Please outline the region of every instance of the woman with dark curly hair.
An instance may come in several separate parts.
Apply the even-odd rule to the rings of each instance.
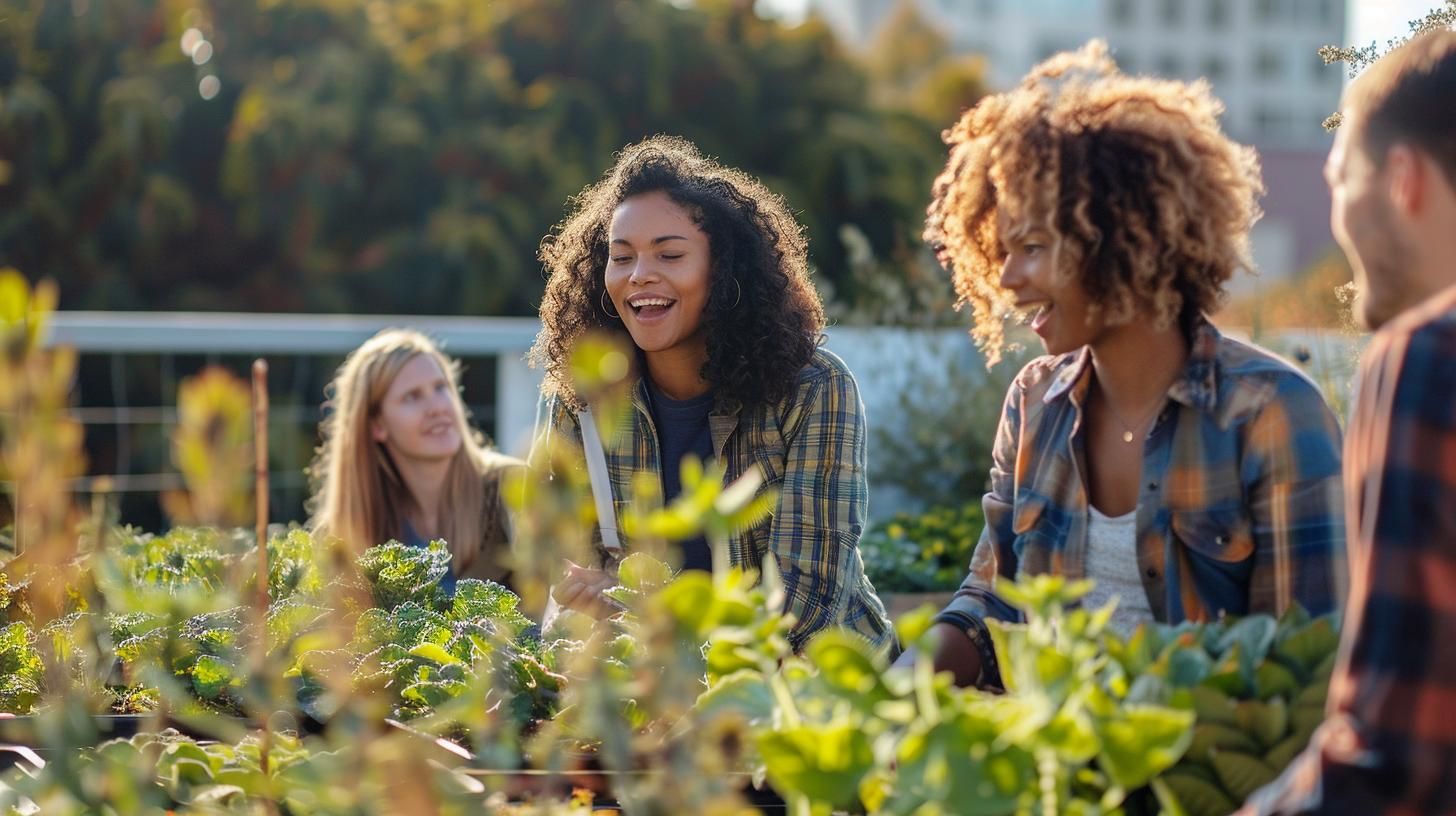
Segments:
[[[1121,75],[1099,41],[1057,56],[1037,67],[1013,90],[983,99],[947,133],[950,161],[935,183],[925,234],[976,317],[973,335],[994,362],[1004,342],[1002,317],[1020,314],[1048,351],[1022,369],[1007,394],[994,448],[984,530],[958,597],[937,617],[935,667],[953,671],[959,683],[996,687],[1000,681],[985,619],[1015,619],[1015,612],[995,594],[995,581],[1045,572],[1096,580],[1086,606],[1119,600],[1110,625],[1126,633],[1145,621],[1207,620],[1224,614],[1281,613],[1294,602],[1320,614],[1342,602],[1343,528],[1339,427],[1317,388],[1293,367],[1261,349],[1224,337],[1207,321],[1234,270],[1250,266],[1247,237],[1263,189],[1255,153],[1225,138],[1216,122],[1221,107],[1204,84]]]
[[[772,518],[731,537],[727,561],[734,567],[758,569],[766,557],[774,558],[784,582],[787,610],[798,618],[789,638],[798,651],[812,634],[831,626],[845,626],[881,646],[893,638],[883,606],[865,573],[858,549],[867,503],[864,411],[853,377],[839,358],[819,347],[824,321],[821,303],[809,279],[805,238],[783,200],[748,175],[703,157],[690,142],[657,136],[623,150],[612,170],[574,200],[575,211],[542,243],[541,256],[550,273],[541,310],[543,329],[532,356],[546,370],[544,392],[553,399],[552,428],[580,445],[582,400],[572,387],[567,358],[574,344],[589,330],[615,332],[631,340],[639,353],[630,432],[619,435],[604,452],[615,500],[629,496],[635,473],[659,474],[668,501],[680,490],[678,463],[688,454],[725,463],[729,482],[756,466],[780,498]],[[553,595],[562,606],[600,615],[609,612],[600,592],[616,582],[608,570],[570,566]],[[683,568],[712,570],[714,556],[701,538],[680,545]]]

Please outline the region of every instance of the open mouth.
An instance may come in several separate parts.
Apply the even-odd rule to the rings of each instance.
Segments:
[[[664,315],[676,304],[676,300],[660,296],[653,296],[644,295],[630,298],[627,303],[634,315],[641,319],[651,319]]]
[[[1034,331],[1038,331],[1046,324],[1055,305],[1049,301],[1030,301],[1022,303],[1015,304],[1013,315],[1018,322],[1023,325],[1029,325]]]

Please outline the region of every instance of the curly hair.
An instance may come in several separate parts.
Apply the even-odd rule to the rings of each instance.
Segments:
[[[590,330],[628,334],[622,320],[602,310],[610,223],[614,210],[624,199],[659,191],[684,208],[708,237],[711,256],[710,289],[702,321],[709,355],[701,374],[719,396],[745,406],[776,403],[788,395],[798,373],[811,360],[824,328],[823,307],[808,274],[806,239],[784,200],[749,175],[704,157],[693,144],[677,137],[657,136],[623,149],[606,175],[572,200],[573,212],[542,241],[539,255],[549,274],[540,312],[543,328],[530,355],[533,363],[545,369],[544,391],[579,409],[581,403],[572,386],[568,357],[575,342]]]
[[[973,307],[973,337],[993,364],[1006,344],[1002,319],[1012,311],[1012,297],[997,284],[1005,256],[996,216],[1001,209],[1011,221],[1046,222],[1057,240],[1061,275],[1079,277],[1093,305],[1089,317],[1117,326],[1149,314],[1161,329],[1177,323],[1186,328],[1194,317],[1216,309],[1227,281],[1238,268],[1252,269],[1247,232],[1261,214],[1256,200],[1264,191],[1256,152],[1225,137],[1216,120],[1222,109],[1205,81],[1187,83],[1121,74],[1099,39],[1076,51],[1059,54],[1038,65],[1012,90],[983,99],[942,136],[950,149],[947,165],[935,181],[924,236],[952,276],[960,303]]]

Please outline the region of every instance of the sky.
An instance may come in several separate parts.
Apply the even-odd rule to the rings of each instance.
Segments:
[[[1383,46],[1387,39],[1406,36],[1409,30],[1406,22],[1423,16],[1428,11],[1441,6],[1441,0],[1347,0],[1347,45],[1364,46],[1375,40]],[[802,15],[807,7],[809,0],[759,0],[759,5],[762,10],[794,19]]]

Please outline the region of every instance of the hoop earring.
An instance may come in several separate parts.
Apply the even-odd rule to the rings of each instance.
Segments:
[[[735,301],[729,308],[730,311],[737,308],[741,301],[742,293],[741,285],[736,277],[731,280],[735,284],[736,294]]]
[[[609,303],[607,299],[607,293],[604,289],[599,297],[599,304],[602,311],[609,317],[613,319],[620,319],[620,314],[612,311],[609,307]]]

